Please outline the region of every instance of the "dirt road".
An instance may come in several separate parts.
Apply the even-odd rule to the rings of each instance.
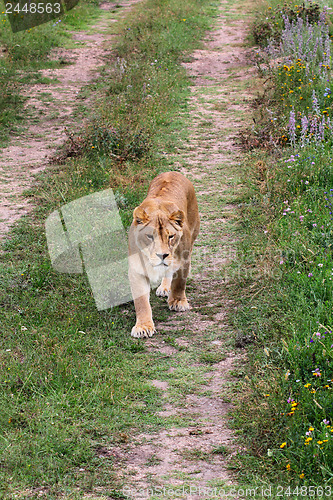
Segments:
[[[138,499],[140,489],[151,492],[153,499],[164,488],[169,488],[168,498],[197,500],[205,497],[209,488],[218,488],[222,497],[236,485],[228,466],[233,455],[242,451],[230,427],[230,412],[232,408],[233,384],[232,371],[242,364],[245,355],[239,348],[236,352],[232,340],[232,329],[228,321],[228,313],[235,305],[225,299],[224,288],[228,281],[226,269],[235,252],[236,225],[234,199],[240,189],[239,170],[240,152],[234,142],[237,133],[249,120],[248,102],[251,95],[252,70],[248,57],[249,51],[243,47],[247,23],[238,17],[241,12],[240,2],[222,1],[216,26],[208,35],[203,49],[195,52],[190,63],[186,64],[187,71],[193,78],[190,105],[190,138],[174,158],[175,165],[194,183],[198,197],[201,226],[192,261],[192,277],[188,289],[192,310],[188,315],[176,314],[165,323],[156,324],[158,329],[164,333],[171,331],[180,333],[174,345],[167,344],[160,334],[146,342],[152,354],[170,357],[170,368],[167,380],[151,380],[152,384],[161,390],[164,406],[159,415],[165,418],[180,418],[189,422],[187,426],[173,426],[154,434],[141,434],[136,437],[136,442],[111,449],[117,454],[119,479],[123,481],[125,494]],[[184,375],[193,381],[193,386],[187,390],[181,400],[174,397],[175,379],[179,379],[179,371],[184,369]]]

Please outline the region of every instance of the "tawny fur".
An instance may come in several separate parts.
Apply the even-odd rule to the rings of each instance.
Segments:
[[[188,179],[178,172],[167,172],[159,175],[151,182],[146,199],[134,210],[132,223],[129,233],[129,276],[136,313],[136,323],[132,330],[131,335],[135,337],[149,337],[156,333],[149,301],[150,287],[161,283],[156,292],[157,296],[168,297],[168,305],[171,310],[182,311],[189,309],[185,292],[186,282],[190,268],[191,255],[194,242],[198,234],[200,222],[197,201],[193,185]]]

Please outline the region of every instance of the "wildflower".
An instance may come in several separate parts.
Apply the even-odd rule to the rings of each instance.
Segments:
[[[303,386],[306,388],[307,388],[311,386],[310,382],[309,384],[308,382],[307,384]]]
[[[315,430],[314,429],[313,427],[309,427],[309,431],[311,432]]]
[[[312,97],[312,106],[313,110],[316,115],[320,115],[320,110],[318,102],[316,95],[315,90],[313,90]]]
[[[330,421],[326,419],[324,419],[323,422],[325,425],[329,425],[330,423]]]
[[[290,138],[292,145],[295,145],[296,137],[296,129],[295,112],[293,107],[291,112],[290,110],[290,115],[288,127],[289,129]]]
[[[309,273],[308,276],[308,277],[312,277],[313,275],[313,273]]]
[[[288,463],[286,466],[287,470],[290,471],[291,465]]]
[[[304,478],[304,473],[302,473],[302,475],[301,473],[299,477],[302,479]]]
[[[319,262],[318,267],[323,267],[323,265],[324,264],[320,263]]]
[[[285,442],[283,442],[280,446],[281,450],[282,449],[288,444]]]
[[[318,443],[319,445],[324,443],[322,442],[324,441],[317,441],[317,445]]]

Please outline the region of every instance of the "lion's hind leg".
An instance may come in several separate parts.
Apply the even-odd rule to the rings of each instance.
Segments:
[[[177,311],[185,311],[190,309],[189,303],[188,303],[185,292],[187,277],[189,273],[190,265],[189,261],[185,263],[182,269],[178,270],[173,277],[171,284],[171,289],[168,300],[169,309]]]

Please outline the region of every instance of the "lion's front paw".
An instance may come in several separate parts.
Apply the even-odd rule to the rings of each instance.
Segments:
[[[185,311],[190,309],[190,307],[186,298],[186,297],[182,299],[175,299],[177,298],[172,299],[172,298],[168,300],[169,309],[171,310],[178,311]]]
[[[155,332],[156,334],[156,331],[153,323],[149,323],[145,324],[137,324],[133,327],[131,332],[131,336],[137,338],[143,338],[152,337]]]
[[[170,288],[168,288],[164,286],[163,287],[162,284],[157,288],[156,293],[156,295],[162,297],[168,297],[170,292]]]

